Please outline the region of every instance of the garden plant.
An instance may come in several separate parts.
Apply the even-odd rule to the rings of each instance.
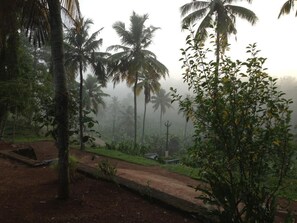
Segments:
[[[289,108],[291,101],[284,98],[284,94],[277,89],[276,80],[268,75],[264,67],[266,58],[260,57],[255,43],[247,46],[247,54],[251,56],[244,61],[234,61],[224,55],[219,63],[208,59],[209,55],[213,55],[211,50],[205,48],[194,39],[194,32],[190,32],[187,38],[187,49],[182,49],[183,77],[188,86],[189,90],[193,92],[193,98],[184,98],[172,89],[174,99],[180,103],[180,109],[184,111],[194,123],[195,131],[194,137],[195,143],[189,151],[192,160],[202,169],[201,176],[201,184],[195,189],[204,192],[200,199],[212,206],[210,213],[221,223],[258,222],[264,223],[273,222],[276,212],[276,203],[277,193],[281,190],[283,180],[289,170],[292,151],[290,144],[291,137],[289,121],[291,112]]]

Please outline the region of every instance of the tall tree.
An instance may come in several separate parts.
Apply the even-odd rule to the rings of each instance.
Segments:
[[[166,92],[163,88],[156,93],[156,95],[152,96],[152,100],[151,101],[153,104],[154,111],[155,111],[160,108],[160,131],[161,133],[162,123],[162,118],[165,113],[167,108],[171,108],[172,107],[171,104],[170,93],[166,93]]]
[[[78,0],[67,0],[63,1],[57,0],[49,0],[45,1],[37,0],[13,0],[8,2],[14,5],[13,10],[23,15],[16,18],[23,18],[20,22],[27,32],[29,39],[33,41],[33,43],[43,43],[47,38],[50,32],[51,49],[53,65],[53,71],[55,90],[55,110],[56,132],[56,142],[59,152],[59,172],[58,176],[59,180],[58,193],[58,198],[63,199],[67,199],[69,196],[69,171],[68,166],[69,152],[68,147],[69,143],[68,130],[68,93],[64,63],[63,34],[61,14],[61,7],[66,15],[71,15],[73,19],[80,13]],[[2,27],[1,29],[0,34],[2,31]]]
[[[140,81],[137,85],[137,94],[139,94],[143,89],[144,95],[144,108],[143,121],[142,132],[141,143],[144,143],[145,127],[146,114],[147,106],[151,99],[151,93],[155,94],[156,92],[160,90],[160,86],[161,86],[159,82],[160,76],[153,76],[149,74],[147,74],[141,73],[139,80]]]
[[[108,50],[112,50],[117,51],[110,58],[111,65],[112,67],[111,72],[114,84],[115,84],[126,79],[128,86],[133,86],[134,100],[134,146],[136,146],[137,140],[137,89],[136,87],[138,83],[140,73],[144,70],[152,74],[155,73],[164,74],[168,73],[167,68],[159,61],[157,59],[155,54],[147,49],[152,42],[153,35],[158,28],[152,26],[146,27],[145,23],[149,16],[146,14],[142,16],[137,14],[134,11],[130,19],[131,26],[127,30],[124,23],[119,21],[114,23],[113,27],[119,36],[121,40],[122,45],[114,45],[109,47]]]
[[[74,27],[67,29],[65,37],[65,65],[71,74],[78,72],[80,82],[79,93],[79,127],[80,149],[83,150],[84,148],[83,123],[83,73],[88,67],[90,65],[94,74],[97,76],[103,86],[106,84],[105,66],[107,54],[105,53],[98,52],[99,48],[102,44],[103,40],[101,39],[97,39],[100,30],[96,31],[90,37],[89,34],[90,25],[93,24],[92,20],[82,18],[78,18],[74,23]]]
[[[216,55],[217,71],[214,75],[218,76],[218,68],[220,57],[220,52],[224,50],[228,44],[228,35],[237,33],[236,26],[236,17],[244,19],[253,25],[257,22],[257,17],[254,12],[244,7],[234,5],[230,4],[236,0],[228,0],[226,1],[218,0],[198,1],[194,0],[189,3],[184,4],[180,9],[181,15],[183,17],[182,21],[182,25],[185,29],[198,20],[202,19],[202,20],[196,31],[195,35],[195,39],[199,42],[204,43],[208,36],[208,28],[212,27],[216,27]],[[249,3],[251,0],[248,0]]]
[[[68,94],[64,64],[63,32],[62,28],[61,11],[61,5],[59,0],[48,0],[50,24],[51,30],[50,35],[51,45],[51,49],[53,65],[53,69],[55,89],[55,103],[56,113],[55,117],[57,124],[57,144],[59,151],[59,180],[58,197],[61,199],[67,199],[69,196],[69,150],[68,115]]]

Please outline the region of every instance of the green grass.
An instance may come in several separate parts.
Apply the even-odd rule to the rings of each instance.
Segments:
[[[94,149],[87,149],[87,151],[92,152],[96,154],[121,160],[140,165],[149,166],[159,166],[164,168],[172,172],[191,177],[191,178],[198,179],[200,175],[200,173],[199,169],[195,168],[188,167],[180,164],[160,164],[159,162],[152,160],[139,156],[128,155],[119,151],[114,150],[110,150],[102,148],[96,148]]]
[[[172,172],[173,172],[190,177],[195,179],[199,179],[200,177],[200,170],[196,168],[189,167],[181,164],[165,164],[161,166],[163,167]]]
[[[35,136],[17,136],[16,138],[15,136],[14,142],[17,143],[24,143],[33,142],[47,140],[53,140],[53,138],[49,137],[45,137],[39,136],[41,137]],[[8,141],[10,140],[8,139],[7,139]]]
[[[16,127],[15,132],[14,134],[13,132],[12,123],[9,123],[8,121],[4,134],[3,139],[8,142],[18,143],[22,143],[33,142],[44,140],[53,140],[53,138],[52,137],[38,136],[36,134],[30,127],[20,125]]]
[[[139,156],[134,156],[123,153],[119,151],[114,150],[110,150],[101,148],[97,148],[93,149],[88,148],[87,151],[92,152],[96,154],[100,155],[117,159],[125,161],[136,164],[147,166],[153,166],[160,165],[159,163],[153,160],[147,159],[143,157]]]

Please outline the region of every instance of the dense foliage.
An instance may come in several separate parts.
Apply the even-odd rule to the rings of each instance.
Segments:
[[[198,46],[191,33],[187,38],[187,48],[182,50],[183,73],[184,81],[188,83],[189,90],[193,91],[193,98],[182,98],[174,89],[173,96],[180,103],[180,107],[194,123],[195,129],[195,144],[190,150],[190,154],[198,166],[203,169],[202,180],[205,184],[197,186],[197,190],[204,192],[200,198],[217,208],[210,213],[217,216],[220,222],[273,222],[276,208],[275,203],[276,194],[281,187],[283,179],[289,169],[291,150],[289,144],[291,138],[289,122],[290,114],[289,105],[291,101],[284,98],[284,94],[277,89],[276,80],[269,76],[263,67],[266,59],[258,56],[259,52],[254,44],[247,46],[247,53],[251,56],[245,61],[233,61],[225,56],[219,64],[207,60],[207,56],[210,51]],[[277,179],[274,183],[270,182],[272,177]]]

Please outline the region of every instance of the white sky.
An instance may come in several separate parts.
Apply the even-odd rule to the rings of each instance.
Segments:
[[[184,38],[186,34],[181,32],[179,7],[192,0],[108,0],[104,1],[92,0],[81,0],[80,3],[82,15],[93,20],[94,24],[92,28],[91,32],[104,27],[100,35],[103,40],[103,52],[108,45],[119,44],[119,38],[111,26],[117,21],[121,21],[126,23],[127,27],[129,26],[129,19],[133,11],[141,15],[147,13],[149,14],[149,18],[146,23],[147,26],[151,25],[162,28],[156,31],[152,46],[149,49],[155,53],[160,61],[166,65],[170,72],[170,78],[177,79],[181,79],[181,66],[179,59],[181,56],[179,49],[185,46],[185,42]],[[231,38],[231,54],[234,59],[242,59],[246,56],[245,51],[245,47],[251,43],[257,42],[258,47],[261,51],[261,56],[268,58],[266,65],[270,74],[277,77],[288,76],[297,76],[297,17],[294,17],[295,11],[288,15],[284,16],[279,19],[277,18],[281,7],[286,0],[254,0],[252,4],[245,4],[244,6],[254,11],[259,19],[256,25],[252,26],[238,18],[236,27],[238,32],[236,38]]]

